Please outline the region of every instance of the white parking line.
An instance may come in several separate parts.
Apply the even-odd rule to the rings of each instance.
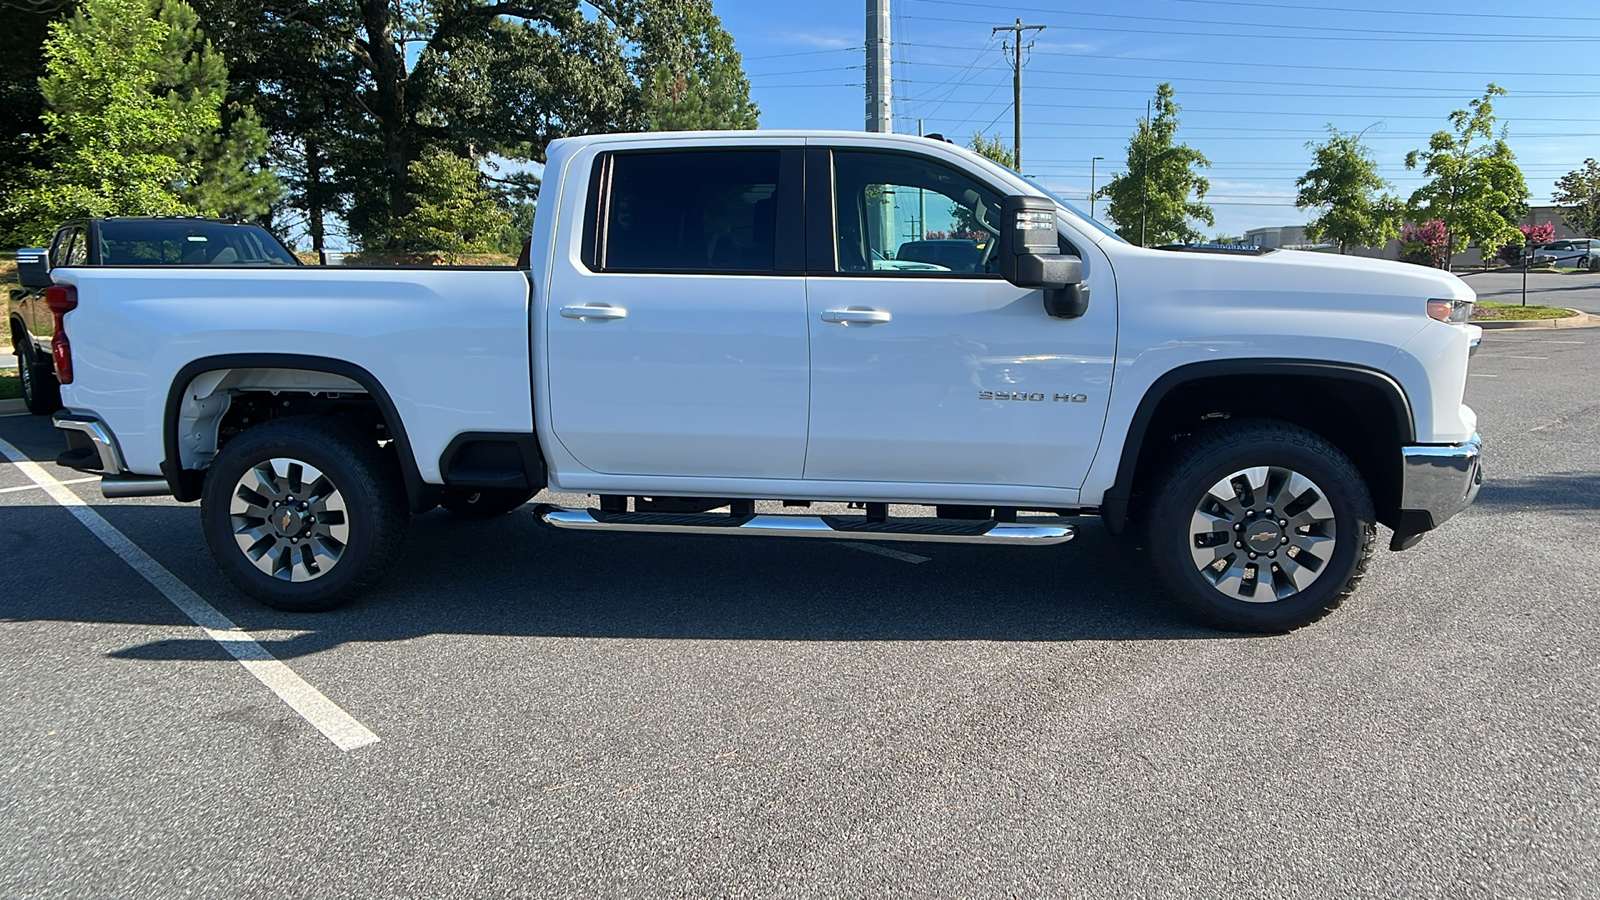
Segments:
[[[1504,358],[1526,360],[1547,360],[1547,357],[1541,356],[1527,356],[1500,354],[1489,354],[1485,353],[1481,358]]]
[[[378,742],[380,738],[271,654],[245,632],[147,554],[60,482],[6,441],[0,439],[0,452],[64,508],[238,661],[248,671],[344,752]]]
[[[44,486],[37,484],[31,484],[4,488],[0,488],[0,494],[41,489]],[[98,480],[98,476],[94,477],[81,478],[56,482],[62,485],[72,485],[90,482]]]
[[[1478,373],[1469,373],[1468,377],[1491,378],[1497,378],[1498,375]]]
[[[872,544],[847,541],[837,541],[839,545],[913,564],[918,564],[929,561],[930,558]]]

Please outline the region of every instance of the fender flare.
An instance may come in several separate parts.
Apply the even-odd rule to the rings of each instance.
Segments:
[[[376,403],[396,443],[402,476],[411,510],[419,514],[436,506],[440,488],[423,481],[400,414],[392,399],[377,378],[365,369],[348,361],[318,356],[272,353],[243,353],[211,356],[191,361],[179,370],[169,388],[163,416],[163,440],[164,458],[160,467],[175,498],[183,502],[199,500],[204,479],[203,470],[182,469],[179,445],[178,426],[184,391],[195,378],[207,372],[223,369],[254,368],[300,369],[342,376],[360,384]]]
[[[1396,431],[1404,444],[1414,442],[1415,428],[1411,404],[1403,388],[1388,374],[1365,366],[1329,361],[1313,361],[1278,358],[1240,358],[1189,363],[1170,370],[1157,378],[1141,399],[1129,426],[1121,451],[1116,479],[1104,495],[1100,508],[1102,518],[1112,534],[1122,534],[1125,528],[1134,478],[1148,428],[1163,399],[1185,384],[1214,377],[1262,374],[1308,377],[1356,382],[1379,390],[1388,400]]]

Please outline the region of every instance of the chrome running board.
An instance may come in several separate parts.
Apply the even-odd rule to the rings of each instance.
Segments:
[[[609,513],[594,509],[569,509],[540,504],[534,512],[545,523],[565,530],[647,532],[685,534],[828,538],[838,540],[857,540],[991,544],[1022,546],[1047,546],[1071,541],[1077,534],[1076,526],[1059,517],[1040,517],[1018,522],[979,521],[923,518],[869,522],[860,517],[764,514],[736,516],[727,514]]]

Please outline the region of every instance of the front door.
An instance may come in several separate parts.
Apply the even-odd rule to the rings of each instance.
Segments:
[[[810,436],[805,468],[806,479],[915,483],[1022,485],[1075,489],[1081,486],[1099,442],[1111,388],[1116,316],[1112,278],[1087,278],[1095,284],[1088,314],[1078,319],[1053,319],[1044,312],[1041,292],[1014,287],[996,274],[995,239],[1002,197],[994,188],[934,159],[899,152],[843,149],[811,152],[809,178],[832,178],[835,245],[834,272],[808,278],[808,309],[812,356]],[[1105,266],[1085,257],[1086,275]]]
[[[772,478],[801,478],[806,440],[809,359],[801,232],[799,149],[742,147],[734,149],[632,149],[600,154],[590,184],[582,252],[557,256],[547,301],[548,372],[553,433],[582,466],[603,474]]]

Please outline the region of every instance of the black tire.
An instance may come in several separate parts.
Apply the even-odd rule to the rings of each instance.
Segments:
[[[508,513],[527,503],[538,491],[525,489],[471,489],[446,487],[439,503],[443,508],[461,517],[472,519],[488,519]]]
[[[1228,630],[1273,633],[1287,632],[1319,620],[1339,606],[1353,592],[1366,570],[1377,538],[1373,502],[1361,473],[1340,450],[1311,431],[1279,421],[1258,419],[1227,422],[1204,431],[1179,446],[1159,473],[1145,519],[1147,545],[1155,566],[1175,600],[1207,623]],[[1211,489],[1244,470],[1254,470],[1266,487],[1234,493],[1224,498],[1239,511],[1236,517],[1216,499]],[[1290,486],[1284,473],[1310,480],[1310,491]],[[1296,497],[1274,513],[1268,505],[1274,492],[1281,498]],[[1334,547],[1324,560],[1316,554],[1331,535]],[[1215,565],[1202,568],[1200,560],[1209,554],[1219,558]],[[1213,532],[1196,531],[1202,524],[1220,523]],[[1296,517],[1319,522],[1296,527]],[[1259,554],[1252,554],[1248,541],[1258,541]],[[1323,520],[1321,511],[1331,507],[1331,515]],[[1235,579],[1233,572],[1256,576]]]
[[[32,340],[24,336],[21,346],[14,348],[17,355],[22,395],[26,408],[34,415],[48,415],[62,408],[59,384],[51,367],[39,359],[32,345]]]
[[[410,515],[397,460],[381,449],[371,435],[346,422],[311,416],[280,419],[254,427],[225,444],[207,471],[201,499],[202,525],[210,551],[221,569],[241,590],[268,606],[284,611],[309,612],[330,610],[350,602],[382,579],[400,554]],[[292,539],[261,518],[237,514],[229,507],[247,494],[241,479],[275,460],[291,460],[320,471],[330,484],[342,509],[320,512],[314,504],[305,523],[295,518],[295,534],[309,534],[312,529],[343,526],[336,559],[320,563],[318,574],[309,574],[302,555],[315,539],[322,547],[325,536],[305,537],[306,543],[291,549],[283,543]],[[288,566],[276,576],[267,572],[245,550],[235,532],[252,526],[276,547],[289,551]],[[299,510],[319,492],[310,483],[295,487],[296,476],[280,482],[290,502],[301,491]],[[265,508],[274,494],[264,488],[253,497]],[[278,548],[259,555],[281,562]],[[325,517],[321,526],[315,524],[318,513]],[[305,580],[288,580],[304,574]]]

